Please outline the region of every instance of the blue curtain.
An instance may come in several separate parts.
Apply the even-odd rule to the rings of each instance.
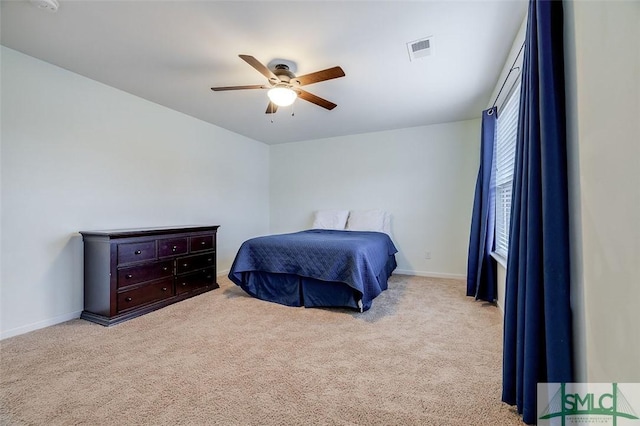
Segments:
[[[536,385],[540,382],[571,382],[573,378],[572,357],[572,332],[570,302],[569,224],[565,121],[563,30],[563,10],[561,1],[530,0],[529,6],[521,89],[519,122],[516,152],[507,268],[503,357],[503,401],[516,406],[526,424],[536,423]]]
[[[473,296],[477,299],[493,302],[497,297],[496,262],[490,255],[493,249],[495,216],[495,174],[493,166],[493,158],[497,109],[493,108],[483,111],[482,118],[481,147],[481,161],[476,184],[469,244],[467,268],[467,296]]]

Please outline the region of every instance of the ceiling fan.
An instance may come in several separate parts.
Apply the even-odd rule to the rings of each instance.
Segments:
[[[242,90],[245,89],[269,89],[267,94],[270,100],[265,113],[269,114],[277,112],[278,106],[287,106],[292,104],[297,97],[327,109],[331,110],[337,106],[336,104],[306,91],[299,87],[311,84],[345,76],[344,72],[339,66],[311,73],[301,76],[297,76],[292,72],[287,64],[276,64],[273,70],[264,65],[251,55],[241,55],[238,56],[250,65],[268,79],[268,85],[252,85],[217,87],[212,87],[211,90],[216,91]]]

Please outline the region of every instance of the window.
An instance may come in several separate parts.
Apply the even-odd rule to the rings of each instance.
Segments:
[[[494,148],[495,184],[495,253],[506,260],[508,252],[510,217],[515,156],[518,122],[520,90],[520,83],[517,83],[510,96],[502,108],[498,115]]]

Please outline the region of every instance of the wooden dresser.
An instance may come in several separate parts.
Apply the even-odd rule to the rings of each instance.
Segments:
[[[84,246],[84,308],[81,318],[107,326],[119,323],[196,295],[218,288],[216,281],[216,237],[218,226],[187,226],[181,227],[127,229],[123,230],[82,231]]]

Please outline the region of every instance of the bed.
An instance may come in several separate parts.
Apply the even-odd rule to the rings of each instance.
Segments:
[[[387,288],[387,280],[397,266],[395,256],[397,249],[386,232],[353,230],[353,226],[345,229],[311,229],[298,232],[253,238],[244,242],[238,251],[228,277],[250,295],[259,299],[289,306],[322,307],[344,307],[364,311],[371,307],[373,299]]]

